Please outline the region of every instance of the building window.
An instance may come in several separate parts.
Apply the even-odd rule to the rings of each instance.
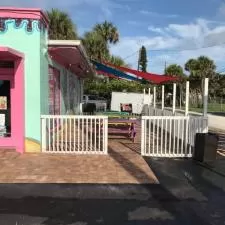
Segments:
[[[58,70],[51,66],[49,66],[49,111],[50,115],[60,115],[60,74],[59,70]]]

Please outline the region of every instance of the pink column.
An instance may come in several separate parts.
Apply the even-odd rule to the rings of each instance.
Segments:
[[[12,109],[11,107],[12,112],[12,116],[11,120],[13,127],[12,125],[12,130],[13,140],[16,146],[17,153],[18,152],[23,153],[25,149],[25,118],[24,111],[25,113],[24,106],[24,60],[23,58],[21,59],[17,59],[15,62],[14,84],[14,88],[12,90]]]

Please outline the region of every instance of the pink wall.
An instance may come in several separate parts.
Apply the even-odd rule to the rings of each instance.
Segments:
[[[42,20],[47,28],[48,25],[48,19],[46,15],[45,15],[41,9],[37,8],[23,8],[5,7],[0,7],[0,18],[13,18],[15,19],[19,18],[30,19]]]
[[[24,129],[25,125],[24,116],[24,58],[21,58],[17,56],[19,55],[14,55],[13,59],[15,63],[15,67],[14,71],[5,69],[1,69],[0,72],[0,79],[6,80],[10,80],[11,86],[11,137],[6,137],[0,138],[0,148],[13,148],[15,147],[18,152],[23,153],[25,148]],[[4,47],[4,51],[0,46],[0,55],[3,56],[8,54]]]
[[[15,124],[12,131],[14,135],[14,140],[16,144],[16,147],[17,151],[23,153],[25,149],[25,129],[24,131],[25,124],[24,105],[25,107],[24,98],[24,58],[15,61],[15,70],[14,79],[16,86],[16,88],[12,90],[12,101],[14,105],[14,107],[12,104],[12,111],[15,115],[12,115],[12,123]]]

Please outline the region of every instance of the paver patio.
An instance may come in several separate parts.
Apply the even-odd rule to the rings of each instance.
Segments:
[[[110,183],[114,184],[127,183],[158,183],[157,179],[148,165],[141,156],[124,145],[118,140],[111,140],[109,143],[109,155],[58,155],[42,154],[44,153],[36,154],[28,153],[21,155],[12,150],[0,150],[0,183]],[[126,142],[131,142],[128,140],[122,140]]]

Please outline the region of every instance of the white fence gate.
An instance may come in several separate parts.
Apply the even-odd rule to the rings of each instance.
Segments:
[[[195,137],[196,133],[204,133],[208,132],[208,121],[206,117],[201,117],[179,116],[142,116],[142,130],[141,151],[142,155],[146,156],[163,157],[192,157],[195,141]]]
[[[42,152],[49,153],[63,153],[94,154],[107,154],[108,148],[108,116],[83,116],[77,115],[73,116],[51,115],[41,115],[41,124],[42,136],[41,140],[42,148]]]

